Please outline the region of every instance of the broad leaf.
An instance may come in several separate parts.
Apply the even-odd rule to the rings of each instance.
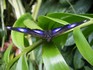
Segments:
[[[17,31],[12,31],[11,34],[13,42],[16,46],[22,50],[25,46],[24,45],[24,33],[16,32]],[[32,19],[31,15],[30,14],[26,14],[22,16],[14,23],[13,27],[25,27],[24,22],[24,20]],[[29,23],[28,20],[27,22]]]
[[[53,43],[48,44],[50,43],[46,44],[44,44],[43,47],[43,55],[42,55],[44,63],[46,70],[69,70],[69,68],[63,57],[59,51]]]

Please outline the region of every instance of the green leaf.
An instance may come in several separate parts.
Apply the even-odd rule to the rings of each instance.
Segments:
[[[24,47],[24,33],[16,32],[17,31],[12,31],[11,34],[12,39],[14,44],[19,48],[22,50]],[[27,13],[28,14],[25,14],[18,19],[14,24],[13,27],[25,27],[24,22],[24,20],[32,19],[31,15]],[[29,23],[29,22],[28,21],[28,23]]]
[[[91,17],[83,15],[84,16],[77,14],[65,13],[53,13],[46,15],[53,18],[61,19],[69,22],[70,23],[80,21],[87,19],[91,19]],[[73,21],[73,19],[74,19],[74,20]]]
[[[67,22],[62,20],[62,19],[55,18],[46,16],[42,16],[41,18],[49,19],[49,20],[59,23],[64,25],[69,24]],[[40,18],[40,17],[39,16],[39,18]]]
[[[41,30],[43,29],[39,27],[33,20],[29,19],[25,20],[24,21],[24,25],[31,29],[41,29]]]
[[[79,28],[75,28],[73,32],[74,38],[78,49],[83,57],[92,65],[93,65],[93,50],[90,46],[89,44],[82,33]]]
[[[38,25],[42,28],[46,30],[47,30],[53,26],[53,24],[54,26],[56,22],[53,21],[49,19],[44,16],[40,16],[38,19]]]
[[[87,28],[83,30],[83,33],[86,38],[88,38],[88,37],[93,31],[93,25],[89,25],[88,27],[87,25]]]
[[[63,57],[59,51],[54,44],[50,43],[51,44],[48,43],[46,44],[44,44],[43,47],[43,56],[42,54],[44,64],[46,69],[47,70],[70,70]]]
[[[22,55],[18,61],[16,68],[16,70],[28,70],[28,67],[27,62],[26,55]]]
[[[82,14],[82,15],[93,18],[93,14]]]
[[[12,44],[10,44],[4,54],[4,58],[3,58],[6,63],[7,63],[11,60],[9,58],[10,52],[12,48]]]
[[[67,34],[63,34],[57,37],[53,38],[53,42],[59,47],[59,46],[63,48],[66,42],[68,36],[68,32]]]

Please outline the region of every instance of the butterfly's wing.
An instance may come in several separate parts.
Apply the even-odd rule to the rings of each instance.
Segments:
[[[35,37],[44,37],[45,33],[44,35],[44,31],[37,29],[32,29],[20,27],[13,27],[7,26],[6,29],[11,30],[12,30],[23,33],[30,34]]]
[[[51,32],[51,33],[53,37],[61,34],[71,29],[76,27],[77,26],[78,26],[83,23],[87,22],[89,20],[86,20],[79,22],[66,25],[62,27],[54,28]]]
[[[85,22],[87,22],[87,20],[84,20],[84,21],[76,23],[69,24],[62,27],[55,28],[49,31],[44,31],[37,29],[32,29],[19,27],[11,27],[7,26],[6,28],[9,30],[13,30],[19,32],[30,34],[35,37],[38,37],[46,39],[48,41],[50,41],[52,38],[53,37],[57,36],[75,27],[80,25],[81,24]]]

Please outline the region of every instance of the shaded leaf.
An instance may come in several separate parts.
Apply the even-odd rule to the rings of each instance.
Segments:
[[[82,56],[77,49],[74,56],[74,65],[75,69],[79,69],[83,67],[84,65],[84,61],[82,60]]]
[[[87,70],[91,70],[93,69],[87,66],[84,66],[84,69]]]
[[[88,11],[92,4],[92,0],[87,0],[89,1],[83,0],[79,0],[73,5],[72,5],[74,10],[75,10],[76,13],[82,14]],[[72,7],[70,7],[67,12],[70,12],[68,11],[72,12],[74,11],[70,8]]]

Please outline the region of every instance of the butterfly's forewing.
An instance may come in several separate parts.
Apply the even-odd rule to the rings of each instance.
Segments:
[[[13,27],[7,26],[6,28],[9,30],[13,30],[18,32],[27,33],[25,34],[30,34],[35,37],[44,37],[45,33],[44,35],[44,31],[36,29],[32,29],[19,27]]]
[[[52,35],[53,37],[61,34],[77,26],[78,26],[83,23],[87,22],[89,20],[83,20],[85,21],[75,23],[69,24],[62,27],[55,28],[51,31],[52,33]]]

